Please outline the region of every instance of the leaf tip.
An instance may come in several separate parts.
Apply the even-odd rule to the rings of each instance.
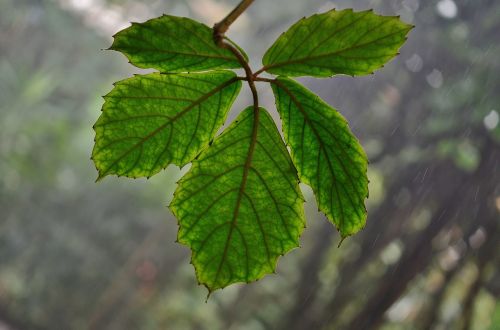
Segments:
[[[97,183],[101,181],[106,175],[99,172],[98,176],[95,181],[95,183]]]
[[[118,51],[118,48],[117,50],[115,44],[118,42],[118,38],[121,31],[118,32],[113,35],[112,34],[113,41],[109,47],[110,50],[116,50]]]
[[[207,303],[209,299],[212,295],[212,293],[217,289],[213,289],[206,284],[207,283],[202,283],[198,281],[199,286],[200,285],[203,285],[207,290],[208,291],[205,301],[205,303]],[[221,289],[223,289],[222,287]]]
[[[342,244],[348,236],[349,235],[345,236],[342,235],[341,239],[337,247],[338,248],[340,248]]]

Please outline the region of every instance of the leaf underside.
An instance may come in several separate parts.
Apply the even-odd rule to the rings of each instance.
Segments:
[[[376,15],[371,11],[355,12],[349,9],[338,11],[332,10],[322,14],[316,14],[298,21],[289,30],[282,34],[264,55],[263,62],[266,71],[273,74],[293,77],[298,76],[328,77],[336,74],[359,75],[369,74],[381,67],[397,54],[398,50],[404,42],[408,33],[412,26],[404,23],[397,17]]]
[[[92,157],[99,172],[99,178],[112,174],[131,177],[148,177],[158,172],[169,164],[184,165],[191,161],[210,141],[224,122],[228,112],[241,87],[241,81],[237,80],[234,71],[216,71],[207,73],[177,74],[162,74],[156,73],[137,76],[116,83],[114,88],[105,98],[102,113],[94,127],[96,133],[95,144]]]
[[[295,81],[287,78],[278,78],[272,85],[278,111],[282,119],[284,136],[287,143],[290,147],[292,159],[296,167],[301,181],[311,186],[315,194],[319,208],[337,228],[343,237],[352,235],[364,227],[366,220],[366,212],[364,201],[368,195],[367,158],[359,142],[349,129],[347,121],[335,110],[313,93]]]
[[[126,55],[132,64],[140,68],[149,68],[156,69],[162,72],[193,72],[217,69],[232,69],[242,67],[235,55],[228,50],[218,47],[213,40],[213,30],[207,26],[203,24],[188,18],[165,15],[142,23],[134,23],[129,27],[117,33],[114,37],[114,41],[110,49],[118,51]]]
[[[247,108],[238,117],[193,163],[192,168],[180,181],[170,207],[179,222],[178,241],[190,247],[192,251],[192,262],[196,270],[198,281],[206,286],[210,292],[237,282],[249,282],[257,280],[266,274],[274,272],[278,257],[298,245],[298,239],[305,225],[303,209],[303,199],[299,188],[296,171],[272,119],[264,109],[260,110],[260,118],[257,122],[252,108]]]

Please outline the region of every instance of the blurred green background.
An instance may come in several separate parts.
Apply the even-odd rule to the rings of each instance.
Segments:
[[[399,56],[374,75],[367,77],[300,80],[346,116],[370,157],[369,225],[358,235],[345,241],[338,249],[339,235],[317,210],[310,188],[304,187],[308,225],[299,248],[279,260],[278,274],[249,285],[235,285],[217,292],[205,303],[206,289],[197,285],[188,249],[175,243],[177,224],[167,206],[182,172],[172,166],[148,181],[109,177],[96,185],[97,174],[90,159],[94,135],[92,125],[99,115],[103,95],[112,88],[112,83],[138,72],[120,54],[102,50],[110,45],[112,35],[133,21],[142,21],[165,13],[195,18],[211,26],[234,7],[236,0],[142,0],[0,0],[0,329],[440,329],[500,329],[500,94],[500,2],[493,0],[354,0],[350,1],[290,0],[256,1],[231,29],[228,35],[246,49],[254,69],[260,68],[260,57],[282,31],[303,16],[334,8],[374,9],[378,14],[401,15],[402,20],[416,25]],[[263,106],[273,111],[275,104],[268,86],[261,86]],[[252,101],[245,90],[234,105],[231,118]]]

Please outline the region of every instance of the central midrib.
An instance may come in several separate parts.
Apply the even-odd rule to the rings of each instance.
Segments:
[[[216,273],[214,281],[214,284],[216,284],[221,270],[227,256],[228,251],[230,242],[236,225],[239,212],[241,206],[241,202],[246,186],[248,175],[250,170],[257,139],[258,128],[259,122],[259,113],[258,109],[253,113],[254,119],[252,130],[252,134],[247,156],[244,166],[242,180],[238,194],[234,212],[230,228],[224,249],[223,254]]]

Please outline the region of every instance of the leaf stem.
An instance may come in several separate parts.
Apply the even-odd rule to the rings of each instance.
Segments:
[[[245,185],[249,167],[252,159],[256,141],[259,122],[259,112],[260,114],[258,94],[255,84],[255,76],[249,64],[241,52],[232,44],[226,41],[224,33],[228,30],[229,26],[249,7],[254,0],[242,0],[240,4],[221,21],[215,24],[213,30],[214,41],[219,47],[227,49],[234,54],[244,69],[246,76],[244,77],[237,77],[237,79],[246,80],[250,88],[253,98],[254,122],[252,132],[252,138],[245,167],[244,176],[244,180],[241,189],[243,190]]]
[[[233,22],[252,4],[254,0],[242,0],[224,19],[214,25],[213,32],[214,41],[218,46],[230,50],[235,55],[239,62],[245,70],[246,78],[245,80],[248,82],[253,98],[253,102],[255,121],[255,126],[258,127],[259,111],[258,95],[254,81],[255,76],[246,59],[237,48],[225,40],[225,33]]]
[[[255,73],[253,79],[253,81],[263,82],[274,83],[276,82],[276,79],[271,79],[267,78],[259,77],[256,76],[257,73]]]
[[[261,73],[263,72],[268,68],[265,66],[255,72],[254,74],[254,78],[255,78]]]

